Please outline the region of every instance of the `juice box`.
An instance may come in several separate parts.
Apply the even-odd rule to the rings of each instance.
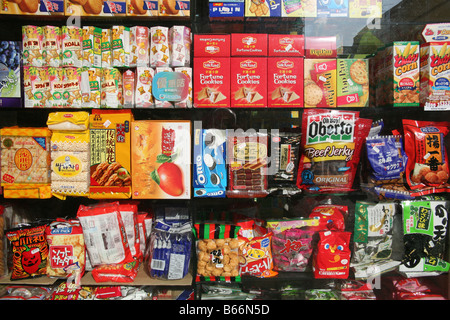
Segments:
[[[82,41],[83,55],[83,59],[82,63],[83,67],[101,67],[102,65],[101,56],[102,58],[101,51],[102,29],[97,27],[89,26],[82,26]]]
[[[420,103],[435,110],[439,103],[446,103],[448,108],[450,95],[450,42],[429,42],[422,45],[420,49],[420,72],[421,76],[420,91]]]
[[[60,67],[62,63],[61,42],[61,31],[60,27],[52,26],[43,26],[42,28],[43,32],[43,36],[42,53],[44,60],[45,66],[50,67]]]
[[[82,67],[82,59],[83,55],[82,48],[82,28],[75,26],[62,26],[61,30],[62,42],[62,67]]]
[[[231,34],[208,34],[204,35],[200,34],[194,34],[193,38],[194,44],[194,57],[208,57],[206,56],[215,57],[229,57],[231,53],[230,51],[231,47]]]
[[[194,66],[193,70],[194,76],[194,96],[193,94],[194,104],[197,108],[207,108],[230,107],[230,58],[222,57],[217,58],[213,57],[194,57]]]
[[[267,107],[267,58],[263,57],[231,57],[231,107]]]
[[[267,91],[268,93],[268,107],[303,107],[304,103],[303,90],[303,86],[304,74],[303,76],[304,59],[296,57],[295,58],[289,57],[269,57],[267,65],[268,69]]]
[[[231,33],[231,56],[267,56],[268,50],[268,34],[257,34],[235,33]]]
[[[133,116],[130,110],[105,110],[93,109],[91,114],[89,123],[90,141],[90,182],[89,197],[94,199],[109,198],[125,199],[131,197],[131,175],[132,171],[131,160],[131,125],[133,120]]]
[[[337,79],[336,66],[336,59],[305,59],[304,76],[304,107],[311,107],[332,108],[336,107],[336,90],[337,88],[336,83]]]
[[[300,35],[268,34],[268,56],[273,56],[304,57],[304,49],[305,45],[304,40],[304,35]]]
[[[190,121],[177,121],[139,120],[132,123],[131,131],[132,173],[132,195],[133,199],[190,199],[191,195],[191,125]]]
[[[369,61],[366,59],[337,59],[337,107],[367,107],[369,98]]]
[[[45,61],[43,57],[43,32],[42,27],[30,25],[22,26],[22,49],[23,65],[28,66],[41,67],[45,65]]]

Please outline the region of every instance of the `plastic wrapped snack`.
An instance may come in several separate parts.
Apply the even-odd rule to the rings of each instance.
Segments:
[[[239,266],[239,247],[238,234],[240,227],[235,225],[229,224],[202,223],[194,225],[194,231],[196,236],[197,248],[197,272],[196,281],[201,281],[205,280],[214,281],[225,281],[229,282],[240,281]]]

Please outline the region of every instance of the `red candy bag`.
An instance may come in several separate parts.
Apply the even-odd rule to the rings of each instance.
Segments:
[[[314,208],[308,218],[317,219],[319,220],[318,226],[311,227],[312,230],[318,231],[323,230],[327,230],[344,231],[345,227],[345,216],[348,215],[348,207],[339,205],[320,205]]]
[[[412,190],[418,191],[418,195],[422,195],[431,193],[450,192],[448,156],[445,146],[444,139],[450,130],[450,122],[419,121],[404,119],[403,125],[405,140],[405,151],[408,157],[406,169],[406,179],[408,184]]]
[[[320,231],[319,233],[320,239],[318,243],[317,248],[314,254],[313,263],[314,278],[323,278],[344,279],[348,278],[349,272],[351,252],[349,246],[351,232],[331,231]]]
[[[371,128],[372,120],[360,118],[358,112],[337,110],[315,109],[306,109],[303,114],[302,123],[302,154],[300,159],[297,180],[297,185],[300,189],[315,192],[334,192],[351,191],[357,168],[360,159],[361,149],[367,136]]]

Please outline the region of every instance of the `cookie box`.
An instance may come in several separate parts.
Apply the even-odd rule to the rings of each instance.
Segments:
[[[112,67],[112,52],[111,33],[111,29],[109,28],[105,28],[107,29],[102,29],[101,48],[101,60],[102,66],[103,68],[107,68]]]
[[[190,199],[191,195],[191,121],[169,121],[147,120],[132,121],[131,134],[132,170],[132,195],[133,199]]]
[[[231,38],[230,34],[208,34],[204,35],[200,34],[194,34],[193,40],[194,42],[194,57],[229,57],[231,53],[230,51],[231,45]]]
[[[304,76],[304,106],[307,108],[315,107],[330,108],[336,107],[336,82],[337,78],[336,67],[336,59],[305,59]]]
[[[331,36],[327,37],[305,37],[305,58],[320,58],[325,59],[336,58],[337,56],[336,40],[336,36]]]
[[[50,90],[49,107],[54,108],[61,108],[66,106],[64,96],[67,79],[65,69],[61,67],[48,67],[48,76],[49,78]]]
[[[147,17],[151,16],[156,17],[158,16],[158,0],[127,0],[127,16],[143,16]]]
[[[150,27],[150,67],[162,67],[169,66],[170,62],[169,37],[169,28],[161,26],[157,26],[153,27]]]
[[[128,69],[123,72],[122,78],[123,82],[123,101],[124,99],[123,106],[125,108],[133,108],[135,105],[135,71],[133,70]]]
[[[134,26],[130,28],[130,58],[129,67],[149,67],[150,62],[149,47],[149,34],[150,32],[148,27],[142,26]]]
[[[209,14],[210,18],[222,18],[226,17],[239,18],[243,18],[245,10],[245,0],[236,0],[232,1],[209,1]]]
[[[218,198],[225,197],[227,182],[226,153],[226,130],[196,128],[194,132],[193,179],[194,197],[214,197]]]
[[[137,108],[149,108],[154,106],[154,100],[152,94],[152,81],[155,74],[154,69],[146,67],[137,67],[136,70],[135,101]]]
[[[112,63],[113,67],[127,67],[130,62],[130,28],[125,26],[120,25],[116,25],[111,27],[111,37],[112,59]]]
[[[190,17],[190,0],[158,0],[158,16],[163,17]]]
[[[267,56],[268,50],[268,34],[263,34],[231,33],[231,56]]]
[[[102,67],[102,62],[101,60],[102,56],[101,51],[102,29],[97,27],[89,26],[82,26],[82,42],[83,56],[82,67]]]
[[[348,0],[349,4],[349,17],[352,18],[382,18],[382,0],[373,0],[369,1],[363,0]]]
[[[304,57],[304,35],[270,34],[268,36],[268,56],[273,56],[296,57]]]
[[[281,4],[282,0],[265,1],[263,0],[245,0],[245,17],[281,17],[282,13]]]
[[[57,15],[61,16],[64,15],[64,0],[37,0],[15,1],[2,0],[0,3],[0,14],[30,15]]]
[[[192,108],[193,106],[193,89],[192,72],[192,68],[188,67],[176,67],[175,69],[174,67],[174,72],[180,72],[186,75],[188,80],[188,92],[186,98],[179,101],[175,101],[174,104],[175,108]]]
[[[337,107],[368,107],[369,89],[369,63],[368,59],[337,59]]]
[[[125,0],[110,1],[96,0],[64,0],[64,11],[67,16],[73,15],[86,16],[126,16],[127,12],[127,4]]]
[[[284,17],[317,17],[317,0],[303,0],[299,1],[295,0],[281,0],[282,9],[281,16]]]
[[[267,78],[268,103],[268,107],[303,107],[304,103],[303,90],[303,83],[304,77],[303,72],[304,62],[304,58],[284,57],[267,57],[268,79]]]
[[[99,108],[101,104],[101,87],[102,69],[93,67],[89,68],[85,67],[81,69],[81,84],[82,104],[83,108]]]
[[[119,108],[123,106],[123,93],[122,95],[123,84],[122,75],[119,69],[115,68],[102,68],[101,89],[101,107],[106,108]]]
[[[44,108],[50,106],[50,83],[48,71],[48,67],[33,67],[23,66],[24,84],[24,106],[27,108]]]
[[[7,57],[6,62],[0,65],[0,107],[19,107],[22,105],[21,100],[21,86],[22,82],[21,69],[21,47],[22,45],[20,41],[0,41],[0,52],[2,53],[7,50],[9,50],[9,54]]]
[[[190,63],[191,41],[191,29],[185,26],[175,25],[177,26],[172,26],[169,30],[169,41],[170,59],[171,57],[170,64],[173,67],[189,67]]]
[[[263,57],[231,57],[231,107],[267,107],[267,58]]]
[[[193,95],[195,108],[207,108],[230,107],[230,58],[222,57],[194,57],[194,66],[193,70],[194,74],[194,93]]]

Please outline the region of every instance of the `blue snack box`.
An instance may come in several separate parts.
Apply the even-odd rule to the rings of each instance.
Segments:
[[[193,180],[194,197],[205,197],[224,198],[227,185],[226,154],[226,131],[217,129],[195,129],[194,138]]]

